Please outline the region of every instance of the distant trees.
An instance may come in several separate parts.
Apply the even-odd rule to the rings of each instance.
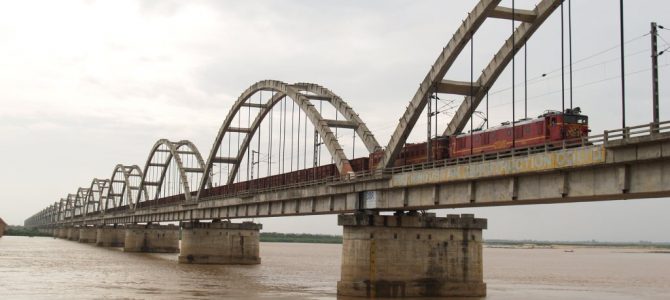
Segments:
[[[260,233],[260,242],[274,242],[297,243],[317,243],[338,244],[342,244],[342,236],[329,235],[315,234],[288,234],[282,233],[269,232],[265,233]]]
[[[40,232],[36,229],[34,228],[30,228],[22,226],[14,226],[10,225],[6,228],[5,232],[5,236],[52,236],[48,234]]]

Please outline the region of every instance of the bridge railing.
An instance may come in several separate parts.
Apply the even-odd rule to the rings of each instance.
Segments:
[[[666,133],[670,133],[670,121],[666,121],[662,122],[656,123],[651,123],[647,124],[611,130],[606,130],[603,135],[603,142],[606,146],[608,142],[646,136],[652,136],[658,134]]]
[[[663,121],[665,122],[652,123],[612,130],[606,130],[603,134],[591,135],[583,137],[567,139],[560,141],[551,141],[541,145],[530,147],[511,149],[494,153],[478,154],[463,157],[442,159],[419,164],[396,167],[382,170],[376,170],[367,173],[357,174],[357,178],[368,176],[383,175],[390,175],[399,173],[457,165],[462,164],[467,164],[485,161],[495,160],[512,157],[525,156],[533,154],[586,146],[599,145],[603,145],[607,146],[608,142],[665,133],[670,133],[670,121]]]

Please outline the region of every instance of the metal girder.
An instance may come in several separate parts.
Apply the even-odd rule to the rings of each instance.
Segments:
[[[515,21],[528,22],[528,23],[536,21],[537,15],[534,10],[530,10],[516,9],[512,10],[512,8],[498,6],[490,13],[489,17],[494,18],[511,20],[514,19]]]
[[[215,157],[213,160],[213,162],[218,163],[235,164],[239,162],[240,161],[236,159],[238,158],[230,157]]]
[[[480,89],[479,85],[475,83],[471,84],[470,82],[466,82],[450,80],[443,80],[436,84],[436,92],[439,93],[451,94],[462,95],[470,95],[476,92]]]
[[[358,125],[353,122],[344,120],[335,120],[327,119],[325,120],[324,120],[329,127],[334,128],[339,128],[356,129]]]
[[[266,106],[265,104],[253,103],[246,102],[241,105],[242,107],[257,108],[266,108]]]
[[[230,127],[229,127],[227,131],[229,132],[238,133],[248,133],[252,131],[252,129],[250,128],[231,127]]]
[[[500,2],[500,0],[481,0],[473,9],[453,36],[441,53],[422,82],[403,115],[399,120],[399,123],[390,139],[378,168],[386,168],[391,166],[402,148],[418,119],[422,114],[427,102],[429,94],[434,92],[436,88],[436,84],[442,81],[446,73],[450,68],[469,40],[471,36],[483,23]]]
[[[332,97],[330,96],[321,95],[309,94],[305,94],[305,98],[306,97],[311,100],[329,101],[333,100],[332,99]]]
[[[533,11],[537,17],[532,23],[521,23],[516,29],[514,34],[508,38],[504,44],[484,70],[477,81],[477,84],[482,87],[473,97],[467,96],[457,110],[444,133],[444,135],[452,135],[461,132],[470,118],[471,103],[476,108],[502,72],[522,46],[551,14],[554,10],[560,6],[563,0],[542,0]]]

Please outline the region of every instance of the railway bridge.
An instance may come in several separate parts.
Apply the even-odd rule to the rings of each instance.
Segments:
[[[338,283],[338,294],[352,296],[482,296],[487,292],[482,273],[482,232],[487,226],[486,220],[467,215],[436,216],[430,209],[670,197],[670,122],[654,122],[573,138],[456,157],[433,157],[432,150],[437,139],[428,139],[423,161],[398,163],[409,155],[405,152],[408,137],[428,104],[440,94],[462,95],[464,99],[441,137],[460,135],[487,92],[524,43],[563,2],[558,0],[542,0],[532,9],[526,10],[499,6],[500,0],[482,0],[473,9],[440,54],[407,107],[386,147],[382,148],[373,134],[351,106],[331,90],[313,83],[288,83],[272,80],[258,81],[242,93],[225,118],[206,158],[190,141],[157,140],[143,166],[118,164],[109,178],[97,178],[27,219],[24,224],[63,238],[110,247],[121,247],[130,252],[179,252],[179,263],[238,264],[259,264],[259,224],[235,219],[306,215],[338,214],[338,224],[343,226],[343,250],[341,279]],[[476,80],[458,81],[443,78],[478,29],[488,18],[509,19],[514,25],[514,31]],[[354,145],[349,154],[339,132],[351,132],[353,146],[358,140],[368,152],[356,155]],[[327,150],[327,157],[321,157],[322,147]],[[513,121],[509,132],[515,134]],[[308,150],[307,142],[314,138]]]

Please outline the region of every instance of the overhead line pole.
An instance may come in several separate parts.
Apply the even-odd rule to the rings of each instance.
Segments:
[[[653,123],[655,124],[652,129],[652,133],[658,133],[659,111],[659,98],[658,75],[658,61],[657,38],[657,27],[658,27],[656,22],[651,22],[651,44],[652,72],[652,81],[653,95],[652,99],[653,103]]]
[[[625,105],[625,73],[624,42],[624,9],[623,0],[620,0],[620,51],[621,55],[620,59],[621,69],[621,88],[622,110],[622,128],[626,128]]]

